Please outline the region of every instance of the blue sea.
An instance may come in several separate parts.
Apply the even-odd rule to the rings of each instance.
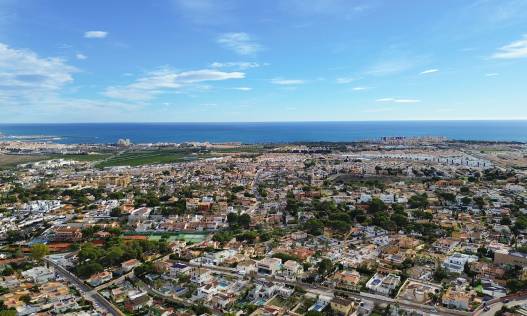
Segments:
[[[29,137],[38,135],[43,136],[32,139],[43,139],[65,144],[80,143],[114,143],[121,138],[128,138],[134,143],[179,142],[193,141],[258,143],[274,143],[319,141],[340,142],[377,139],[386,136],[442,136],[456,140],[478,140],[527,142],[527,121],[399,121],[353,122],[292,122],[246,123],[82,123],[60,124],[0,124],[0,139],[6,139],[6,136]]]

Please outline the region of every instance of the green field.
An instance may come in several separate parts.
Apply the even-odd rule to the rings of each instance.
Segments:
[[[136,166],[148,164],[156,164],[173,163],[186,161],[199,158],[199,156],[188,151],[166,150],[154,150],[150,151],[132,151],[119,154],[106,159],[95,166],[102,168],[114,166]]]

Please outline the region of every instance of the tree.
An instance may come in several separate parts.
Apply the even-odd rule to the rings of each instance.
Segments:
[[[249,214],[243,213],[245,214],[241,214],[238,218],[238,223],[241,227],[246,228],[247,228],[251,225],[250,224],[251,219]]]
[[[424,194],[417,194],[411,197],[410,198],[408,202],[410,208],[414,208],[423,209],[427,207],[428,207],[428,197],[426,193],[422,193]]]
[[[310,219],[304,224],[304,228],[309,234],[317,236],[322,234],[323,232],[324,225],[323,224],[320,220],[314,219]]]
[[[368,211],[373,214],[384,211],[388,208],[387,207],[383,201],[378,198],[373,198],[370,203]]]
[[[21,300],[19,301],[25,302],[23,303],[29,304],[31,300],[31,297],[28,295],[23,295],[19,298]]]
[[[445,269],[441,267],[438,267],[434,273],[433,277],[436,282],[440,282],[448,276],[448,275]]]
[[[99,272],[102,272],[104,269],[102,265],[96,262],[90,262],[88,263],[82,264],[78,266],[76,270],[78,275],[83,278],[87,278],[92,275]]]
[[[472,201],[472,199],[470,197],[466,196],[462,198],[461,201],[463,204],[464,205],[469,205]]]
[[[42,260],[43,257],[49,253],[49,249],[47,245],[40,243],[36,243],[31,246],[31,255],[33,259],[38,261]]]
[[[321,275],[325,275],[329,273],[333,270],[333,264],[331,260],[326,258],[323,258],[317,265],[318,273]]]
[[[121,211],[119,207],[117,207],[113,208],[110,212],[110,216],[113,217],[120,217],[122,215]]]

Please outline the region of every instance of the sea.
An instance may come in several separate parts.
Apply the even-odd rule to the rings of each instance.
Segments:
[[[36,140],[68,144],[107,144],[114,143],[120,139],[129,139],[134,143],[228,142],[238,142],[250,144],[303,142],[344,142],[374,140],[384,137],[402,136],[406,137],[429,136],[442,136],[452,140],[501,141],[527,142],[527,120],[520,121],[382,121],[310,122],[210,123],[72,123],[42,124],[0,124],[0,140]]]

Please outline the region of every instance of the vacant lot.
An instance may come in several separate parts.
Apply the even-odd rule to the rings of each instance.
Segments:
[[[17,166],[15,165],[26,163],[39,161],[51,159],[50,158],[49,156],[44,156],[22,155],[6,155],[0,154],[0,168],[12,168]]]

